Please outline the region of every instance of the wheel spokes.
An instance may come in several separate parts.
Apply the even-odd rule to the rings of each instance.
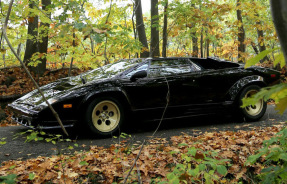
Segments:
[[[103,101],[101,102],[95,106],[94,111],[93,109],[92,119],[94,126],[100,131],[104,132],[108,132],[114,130],[118,124],[120,120],[120,112],[116,104],[111,101]]]

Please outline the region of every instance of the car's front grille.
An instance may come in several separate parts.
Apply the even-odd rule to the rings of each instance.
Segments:
[[[32,127],[32,125],[31,118],[23,116],[12,116],[12,119],[18,123],[24,126],[28,127]]]

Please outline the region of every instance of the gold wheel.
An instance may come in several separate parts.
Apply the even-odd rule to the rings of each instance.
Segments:
[[[263,109],[264,103],[263,99],[260,99],[255,105],[251,105],[246,107],[245,108],[246,113],[250,115],[251,116],[256,116],[261,113],[262,109]],[[258,92],[257,90],[252,90],[248,91],[245,95],[245,98],[250,97]]]
[[[117,105],[113,102],[109,100],[105,100],[98,103],[94,108],[92,112],[92,121],[95,128],[101,132],[110,132],[114,130],[119,124],[121,116],[120,113],[120,111]]]

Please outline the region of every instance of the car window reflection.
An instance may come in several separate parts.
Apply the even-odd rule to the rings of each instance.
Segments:
[[[170,75],[185,73],[187,73],[193,71],[191,65],[191,64],[188,60],[184,59],[176,59],[174,60],[161,60],[151,61],[151,65],[149,71],[149,77],[165,76]]]
[[[109,78],[119,74],[123,72],[141,62],[142,62],[142,59],[126,59],[110,64],[104,66],[93,70],[83,75],[83,77],[87,79],[87,81],[89,81],[102,78]]]

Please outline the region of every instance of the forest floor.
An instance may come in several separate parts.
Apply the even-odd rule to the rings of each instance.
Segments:
[[[268,140],[281,130],[286,125],[285,121],[270,127],[255,127],[251,130],[225,131],[214,130],[210,132],[200,132],[196,135],[190,135],[186,133],[168,138],[149,138],[142,150],[139,142],[133,142],[133,138],[128,135],[121,136],[117,143],[113,144],[107,148],[96,146],[90,146],[90,151],[78,151],[70,155],[59,154],[48,157],[39,156],[39,157],[26,160],[12,160],[3,162],[0,166],[0,176],[16,177],[18,182],[23,183],[64,183],[68,184],[73,183],[122,183],[138,154],[140,155],[127,183],[133,183],[137,181],[142,181],[142,183],[158,183],[161,181],[172,181],[171,174],[178,166],[185,167],[191,167],[192,173],[184,172],[172,173],[177,175],[179,181],[190,183],[200,183],[205,180],[205,171],[212,170],[211,166],[220,167],[217,165],[223,165],[225,169],[221,170],[215,169],[210,179],[219,183],[237,183],[241,182],[252,183],[257,183],[257,176],[264,167],[262,163],[266,160],[263,156],[256,164],[250,165],[245,163],[249,156],[256,153],[262,146],[264,140]],[[67,150],[76,147],[87,146],[71,142],[72,146],[66,147]],[[196,170],[203,165],[204,170]],[[45,136],[39,135],[37,138]]]

